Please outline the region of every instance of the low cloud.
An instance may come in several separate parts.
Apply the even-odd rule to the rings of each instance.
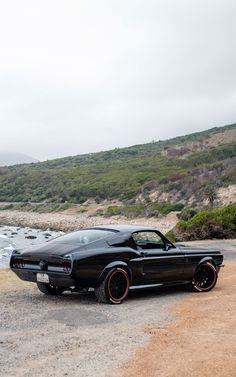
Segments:
[[[24,0],[20,1],[1,2],[0,17],[1,49],[0,72],[0,119],[1,129],[0,148],[24,152],[40,159],[83,153],[157,140],[234,122],[236,118],[235,102],[236,98],[236,53],[234,48],[236,5],[234,1],[189,1],[171,0],[146,2],[142,0],[118,1],[113,0],[69,1],[42,1],[38,3]]]

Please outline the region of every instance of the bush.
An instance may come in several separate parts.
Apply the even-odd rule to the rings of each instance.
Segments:
[[[125,209],[125,207],[114,205],[113,206],[109,206],[105,212],[104,213],[105,216],[107,217],[119,215],[123,214],[122,211],[124,207]]]
[[[178,218],[181,220],[187,221],[191,219],[191,218],[197,214],[197,209],[188,207],[186,207],[180,212],[182,213],[178,214]]]
[[[232,204],[225,207],[202,211],[197,214],[189,220],[187,221],[182,220],[178,222],[176,226],[174,227],[173,232],[175,239],[179,241],[190,240],[196,240],[218,238],[232,238],[236,237],[236,204]]]
[[[169,241],[174,243],[175,242],[176,242],[173,230],[168,231],[165,235],[166,237]]]
[[[5,204],[7,205],[0,206],[0,210],[5,210],[12,209],[13,208],[13,204]]]
[[[147,204],[139,204],[119,206],[115,205],[113,206],[109,206],[106,211],[103,212],[104,216],[108,216],[107,217],[119,215],[129,217],[127,218],[144,217],[157,217],[161,214],[165,215],[173,211],[179,211],[183,208],[183,204],[179,203],[149,203]]]

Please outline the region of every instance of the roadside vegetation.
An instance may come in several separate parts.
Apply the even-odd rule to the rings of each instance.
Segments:
[[[199,212],[190,219],[186,221],[180,220],[176,225],[171,231],[167,233],[167,237],[172,241],[180,241],[195,240],[212,239],[216,238],[217,239],[236,238],[236,204],[232,204],[221,208],[207,209]]]
[[[102,215],[106,217],[117,216],[117,215],[124,216],[128,218],[145,217],[157,217],[160,215],[166,215],[173,211],[181,211],[184,206],[182,203],[151,203],[147,204],[139,204],[119,206],[116,205],[110,206],[105,210],[98,210],[96,215]]]
[[[54,212],[60,212],[68,209],[73,205],[70,203],[32,203],[25,202],[21,203],[15,204],[12,203],[0,206],[0,210],[15,210],[27,212],[49,213]]]

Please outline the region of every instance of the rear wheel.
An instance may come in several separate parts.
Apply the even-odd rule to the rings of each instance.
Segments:
[[[63,293],[65,289],[64,287],[55,286],[50,284],[48,284],[37,282],[37,286],[39,290],[43,293],[47,295],[59,295]]]
[[[129,278],[128,274],[124,269],[120,268],[115,268],[110,271],[105,278],[99,287],[95,288],[95,294],[99,302],[106,303],[115,304],[119,304],[123,302],[128,295],[129,287]]]
[[[218,277],[216,269],[210,262],[206,262],[199,265],[194,275],[192,282],[192,286],[193,290],[200,292],[209,291],[214,287],[217,281],[217,277]]]

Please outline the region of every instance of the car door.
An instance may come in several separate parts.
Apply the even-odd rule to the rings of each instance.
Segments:
[[[141,258],[144,283],[149,284],[176,281],[181,280],[183,274],[185,258],[183,253],[177,248],[173,245],[167,243],[166,239],[159,232],[153,231],[142,231],[133,233],[132,237],[139,251]]]

